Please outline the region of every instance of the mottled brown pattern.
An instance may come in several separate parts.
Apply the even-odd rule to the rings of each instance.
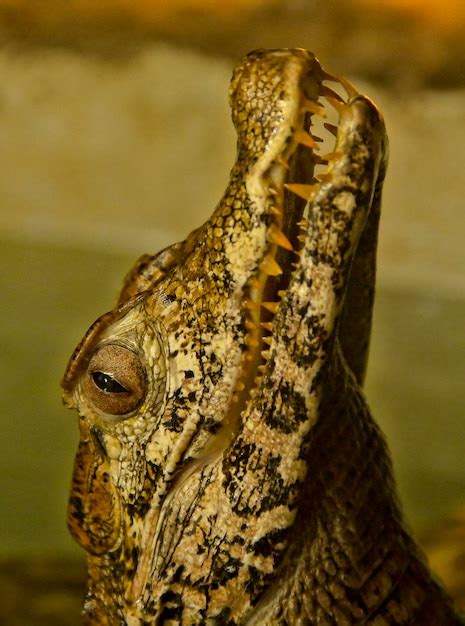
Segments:
[[[126,279],[117,308],[94,324],[72,357],[64,382],[66,404],[79,410],[81,434],[67,519],[73,536],[89,552],[89,585],[83,613],[86,624],[291,624],[401,626],[452,626],[460,623],[447,596],[432,579],[416,545],[403,526],[385,442],[369,412],[361,388],[366,367],[374,290],[376,238],[387,148],[383,119],[374,105],[343,80],[326,75],[310,51],[276,50],[251,52],[235,70],[229,96],[238,137],[237,159],[225,194],[210,219],[184,241],[154,256],[144,255]],[[336,138],[330,153],[323,155],[313,128],[325,105],[338,111],[337,127],[328,123],[323,132]],[[331,90],[329,83],[346,92],[344,98]]]

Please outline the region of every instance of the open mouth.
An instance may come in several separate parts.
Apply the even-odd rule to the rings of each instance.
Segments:
[[[225,412],[220,429],[207,442],[197,457],[188,459],[173,478],[159,510],[154,508],[145,522],[147,533],[144,543],[153,547],[145,550],[132,590],[135,599],[143,588],[149,559],[160,573],[165,565],[162,546],[167,520],[173,515],[174,503],[183,501],[189,494],[180,495],[189,478],[195,473],[202,477],[201,471],[207,466],[213,467],[237,435],[243,419],[249,429],[255,428],[252,420],[247,420],[247,405],[266,382],[267,368],[273,368],[273,355],[269,349],[275,339],[274,327],[279,321],[276,317],[281,301],[288,291],[295,272],[301,263],[300,255],[310,235],[312,200],[321,194],[328,194],[332,187],[333,170],[346,155],[343,118],[351,115],[349,103],[359,94],[349,83],[325,73],[312,57],[309,70],[303,77],[297,93],[299,99],[297,115],[293,116],[280,145],[283,149],[265,164],[260,177],[252,181],[265,195],[263,216],[266,221],[267,245],[256,272],[248,280],[244,296],[245,326],[245,348],[240,369],[230,403]]]
[[[355,88],[344,79],[328,75],[315,60],[311,70],[304,78],[300,86],[299,123],[293,128],[286,146],[264,174],[270,207],[268,212],[267,249],[256,274],[249,280],[248,287],[246,327],[247,331],[243,368],[237,382],[232,404],[236,406],[235,414],[240,413],[266,367],[270,356],[269,348],[272,341],[272,331],[275,315],[299,261],[300,253],[307,238],[312,200],[317,196],[321,189],[331,185],[333,165],[345,155],[338,146],[338,133],[341,117],[348,108],[348,102],[359,94]]]
[[[242,364],[234,389],[231,402],[224,416],[221,429],[207,442],[200,455],[182,468],[175,478],[165,499],[151,540],[154,544],[154,559],[158,559],[160,546],[157,539],[161,537],[170,505],[193,473],[215,463],[235,438],[246,415],[247,405],[259,391],[262,381],[266,385],[267,368],[273,368],[273,355],[270,349],[275,339],[274,325],[279,322],[275,317],[300,263],[300,255],[309,238],[312,219],[312,200],[329,192],[332,187],[333,168],[345,157],[345,133],[341,119],[351,115],[350,103],[359,93],[346,81],[326,74],[313,58],[310,71],[305,75],[299,89],[298,123],[288,128],[288,135],[282,142],[283,149],[272,161],[261,176],[266,195],[264,216],[267,221],[267,245],[257,270],[247,283],[244,303],[246,335]],[[247,420],[247,428],[253,428],[252,422]]]

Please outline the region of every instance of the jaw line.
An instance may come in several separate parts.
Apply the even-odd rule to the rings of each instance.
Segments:
[[[269,356],[268,343],[277,310],[295,271],[307,232],[308,223],[304,216],[311,198],[328,185],[328,180],[324,176],[320,179],[314,179],[318,143],[303,128],[308,126],[312,115],[323,113],[323,106],[316,102],[310,101],[301,93],[305,108],[301,109],[301,121],[290,142],[283,142],[286,148],[274,158],[261,176],[261,184],[266,186],[269,196],[274,200],[273,211],[268,213],[271,221],[267,230],[268,247],[256,273],[248,282],[244,304],[246,311],[246,336],[247,350],[244,355],[242,369],[238,377],[231,402],[218,433],[209,440],[199,456],[191,461],[181,470],[167,490],[162,502],[150,509],[142,533],[146,548],[138,567],[128,594],[131,601],[141,601],[154,558],[158,553],[160,535],[169,505],[192,475],[206,466],[217,462],[239,431],[242,413],[253,394],[266,367]],[[339,96],[326,96],[329,102],[341,115],[347,104],[339,102]],[[340,82],[351,98],[357,94],[354,88],[344,81],[325,74],[327,80]],[[328,176],[333,165],[341,155],[334,153],[328,160],[329,167]],[[331,128],[330,133],[335,134],[335,126]],[[328,91],[324,86],[320,95]]]

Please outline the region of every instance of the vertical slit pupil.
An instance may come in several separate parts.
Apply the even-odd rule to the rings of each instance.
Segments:
[[[93,380],[97,387],[103,391],[110,393],[127,393],[128,389],[123,386],[114,378],[108,374],[100,371],[93,371],[92,376]]]

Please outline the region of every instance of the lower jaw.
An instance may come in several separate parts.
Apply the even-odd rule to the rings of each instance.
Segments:
[[[190,477],[207,465],[214,464],[225,451],[239,431],[242,413],[251,398],[265,369],[270,354],[268,349],[271,338],[273,321],[281,300],[290,282],[306,236],[308,225],[306,211],[309,201],[322,183],[328,182],[331,171],[316,172],[317,166],[328,165],[339,156],[334,152],[324,159],[318,152],[318,139],[309,134],[306,128],[311,129],[313,113],[306,112],[303,116],[302,128],[296,133],[293,148],[288,156],[282,155],[272,166],[265,176],[272,203],[268,233],[268,246],[257,272],[247,283],[248,293],[244,304],[246,311],[246,333],[245,340],[246,346],[241,369],[233,390],[231,402],[218,433],[209,440],[198,457],[187,464],[178,474],[168,493],[169,499],[175,496]],[[339,96],[335,94],[327,97],[339,113],[344,104],[339,102]],[[338,127],[326,124],[333,141]],[[351,87],[345,87],[350,96]],[[322,111],[321,105],[314,104]]]

